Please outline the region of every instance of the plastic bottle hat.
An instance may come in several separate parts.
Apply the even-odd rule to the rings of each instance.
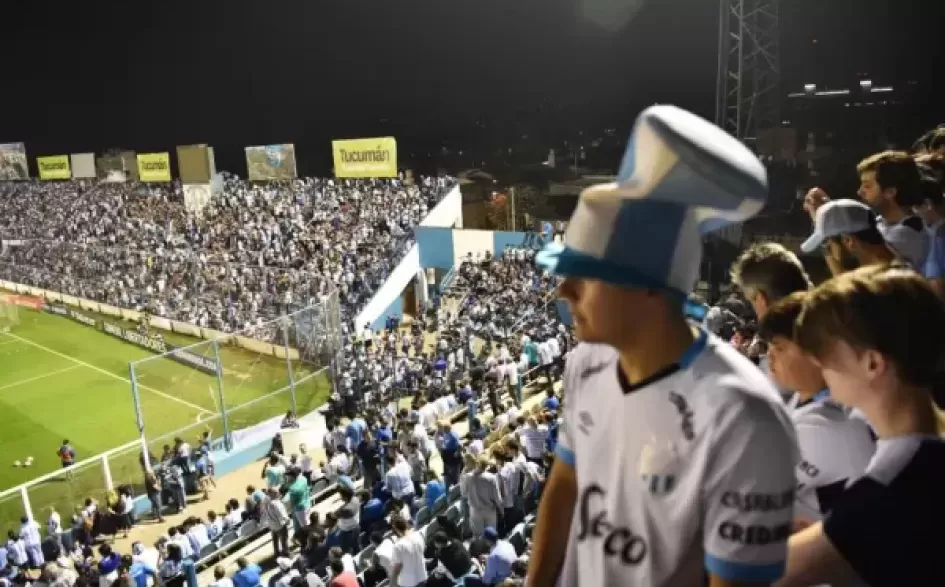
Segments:
[[[591,186],[582,192],[565,234],[565,244],[550,243],[535,259],[540,266],[562,276],[598,279],[625,287],[664,289],[686,297],[698,279],[702,253],[702,235],[724,226],[750,218],[764,207],[767,196],[766,170],[756,156],[741,143],[708,121],[676,107],[662,105],[648,108],[637,118],[615,182]]]

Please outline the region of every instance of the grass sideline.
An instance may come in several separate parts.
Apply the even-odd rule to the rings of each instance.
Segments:
[[[209,426],[218,437],[222,430],[216,378],[166,358],[155,358],[154,354],[67,318],[19,307],[19,324],[8,333],[0,333],[0,409],[5,414],[6,426],[0,428],[0,438],[6,462],[0,462],[0,490],[7,489],[60,468],[56,454],[60,441],[67,437],[76,449],[80,461],[135,440],[138,434],[127,363],[150,358],[137,371],[142,411],[151,452],[159,456],[162,445],[172,440],[162,437],[189,426],[180,436],[191,442]],[[286,412],[291,406],[286,360],[257,354],[231,345],[220,345],[224,394],[231,430],[241,429]],[[42,522],[53,505],[65,519],[87,496],[102,500],[105,484],[103,466],[99,462],[27,489],[34,515]],[[331,390],[327,378],[308,365],[292,361],[298,411],[305,414],[323,404]],[[114,485],[127,483],[140,486],[139,450],[127,450],[108,459]],[[0,498],[0,531],[16,527],[23,512],[19,494]],[[196,340],[180,334],[166,333],[166,341],[179,345],[195,344]],[[129,328],[135,325],[81,309],[82,314]],[[13,467],[14,460],[25,461],[30,455],[34,458],[32,467]]]

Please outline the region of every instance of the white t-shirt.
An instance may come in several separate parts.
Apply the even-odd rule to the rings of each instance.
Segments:
[[[844,492],[848,484],[862,477],[875,451],[875,445],[868,426],[863,420],[852,418],[846,409],[822,395],[793,409],[792,418],[794,422],[801,458],[796,470],[797,484],[795,499],[795,516],[811,521],[819,521],[832,509],[836,499]]]
[[[391,559],[392,565],[402,565],[402,569],[398,578],[398,587],[412,587],[427,580],[427,574],[424,557],[425,543],[423,534],[418,531],[412,531],[405,536],[398,539],[394,545]]]
[[[681,359],[677,368],[641,386],[628,386],[618,368],[618,352],[606,345],[580,344],[566,362],[564,416],[556,451],[558,459],[575,467],[579,493],[573,516],[569,545],[559,585],[635,585],[684,587],[704,585],[705,571],[732,581],[771,583],[783,574],[793,517],[795,472],[798,456],[792,423],[778,394],[764,375],[749,361],[729,345],[703,332]]]

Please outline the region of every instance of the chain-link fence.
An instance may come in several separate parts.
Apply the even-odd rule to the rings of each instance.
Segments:
[[[129,369],[139,428],[147,438],[151,454],[160,457],[166,445],[172,445],[177,437],[192,444],[208,434],[216,446],[230,450],[240,445],[240,440],[253,434],[259,426],[270,426],[290,412],[300,415],[307,414],[326,402],[331,390],[331,375],[341,350],[340,317],[337,293],[322,298],[320,303],[234,334],[217,333],[209,340],[186,347],[174,348],[163,354],[132,363]],[[196,410],[196,420],[170,428],[165,424],[166,411],[142,401],[142,390],[159,391],[168,401],[190,405]]]

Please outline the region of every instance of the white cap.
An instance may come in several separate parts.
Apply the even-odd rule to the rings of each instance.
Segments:
[[[833,237],[859,232],[876,226],[875,216],[868,206],[858,201],[846,199],[830,201],[818,208],[815,216],[813,233],[801,246],[802,251],[808,253],[812,252],[822,245],[826,239]]]

